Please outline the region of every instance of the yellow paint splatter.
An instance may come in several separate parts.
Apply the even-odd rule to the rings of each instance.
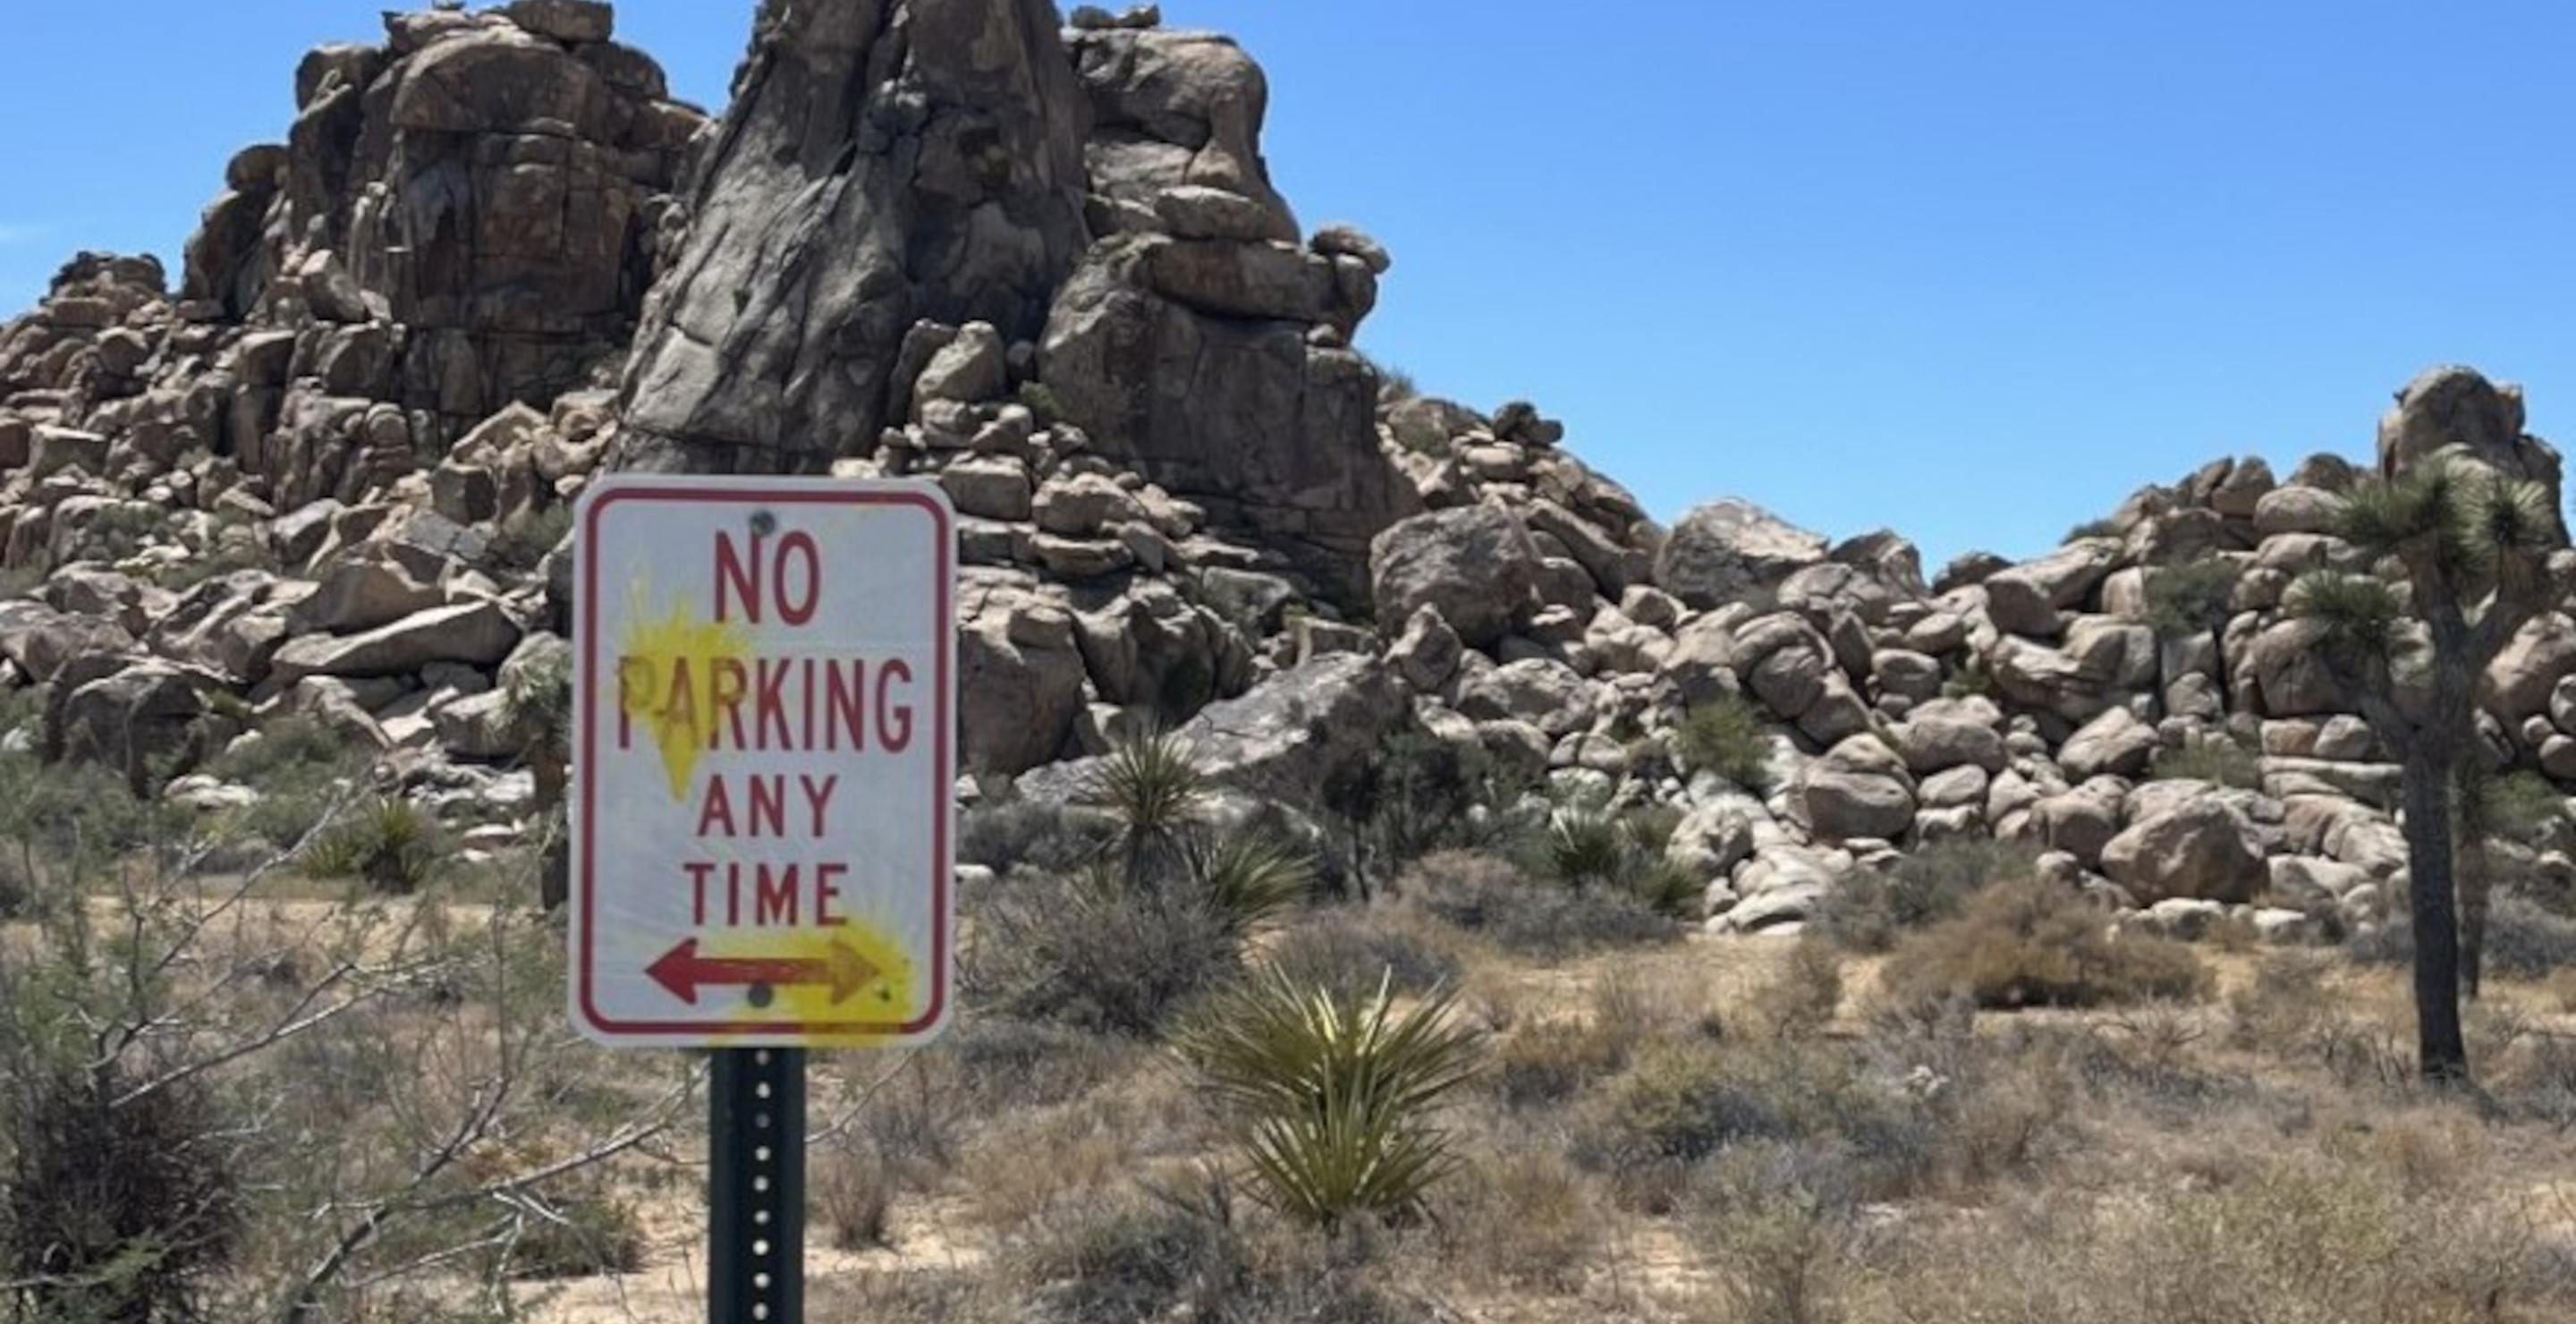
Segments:
[[[631,594],[618,671],[619,704],[628,719],[646,728],[660,755],[673,801],[686,801],[699,758],[708,748],[728,697],[716,692],[714,680],[718,660],[746,662],[751,648],[744,631],[734,624],[698,618],[686,598],[674,599],[666,613],[654,618],[645,585],[638,584]]]
[[[776,988],[770,1005],[757,1008],[744,996],[734,1017],[786,1021],[816,1027],[808,1040],[815,1047],[861,1047],[891,1037],[892,1028],[916,1018],[917,975],[901,944],[873,925],[855,920],[844,925],[763,935],[758,947],[759,956],[830,963],[848,958],[833,952],[836,945],[854,953],[869,966],[871,975],[836,1003],[833,988],[824,983],[802,983]]]

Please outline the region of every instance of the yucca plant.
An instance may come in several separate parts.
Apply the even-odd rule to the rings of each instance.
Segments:
[[[1578,893],[1594,885],[1611,885],[1626,874],[1634,848],[1625,825],[1617,815],[1598,805],[1577,803],[1560,806],[1550,814],[1543,842],[1548,873]]]
[[[1120,738],[1100,760],[1079,793],[1083,802],[1106,811],[1118,826],[1117,844],[1133,865],[1174,848],[1183,834],[1204,820],[1209,800],[1207,777],[1198,767],[1190,744],[1175,734],[1157,729]]]
[[[1243,1114],[1247,1157],[1265,1199],[1288,1216],[1330,1233],[1360,1214],[1393,1219],[1420,1213],[1429,1189],[1458,1165],[1445,1134],[1428,1123],[1431,1111],[1481,1070],[1485,1047],[1480,1033],[1452,1018],[1455,993],[1439,990],[1399,1015],[1386,977],[1373,994],[1355,998],[1301,983],[1274,966],[1264,969],[1217,997],[1174,1031],[1172,1045],[1215,1095]]]
[[[1295,907],[1313,891],[1315,874],[1310,859],[1269,831],[1238,831],[1218,833],[1191,833],[1178,844],[1187,874],[1205,900],[1239,934],[1246,933]]]
[[[401,895],[417,892],[431,880],[440,865],[440,847],[436,823],[421,808],[398,798],[385,798],[360,807],[350,819],[325,831],[305,849],[300,863],[307,873],[319,878],[356,878],[381,891]]]

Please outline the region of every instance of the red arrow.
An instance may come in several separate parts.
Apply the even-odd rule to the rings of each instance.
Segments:
[[[841,940],[831,942],[822,958],[745,957],[741,958],[701,957],[695,937],[682,941],[646,969],[649,976],[687,1004],[696,1005],[700,986],[751,985],[824,985],[830,989],[830,1002],[838,1005],[882,974],[868,959]]]

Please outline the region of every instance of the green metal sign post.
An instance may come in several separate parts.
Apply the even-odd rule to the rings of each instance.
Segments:
[[[803,1313],[803,1253],[805,1210],[805,1052],[799,1048],[715,1050],[710,1088],[710,1189],[709,1324],[801,1324]]]

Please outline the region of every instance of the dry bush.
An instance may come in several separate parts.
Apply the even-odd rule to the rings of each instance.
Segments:
[[[2162,1000],[2188,1001],[2206,997],[2212,981],[2197,955],[2185,944],[2135,931],[2113,932],[2102,913],[2073,891],[2034,879],[2016,879],[1990,886],[1971,899],[1961,914],[1899,943],[1887,961],[1881,988],[1896,1002],[1909,1004],[1961,993],[1988,1007],[2082,1007]]]
[[[6,1167],[0,1170],[0,1248],[13,1292],[38,1319],[151,1321],[195,1317],[203,1281],[226,1265],[241,1238],[247,1210],[239,1171],[240,1126],[207,1090],[187,1081],[127,1097],[142,1082],[117,1066],[100,1072],[18,1057],[0,1089],[0,1136],[5,1136]]]
[[[1349,998],[1374,992],[1383,977],[1399,993],[1416,995],[1456,983],[1461,971],[1454,938],[1414,916],[1387,907],[1360,905],[1320,909],[1280,932],[1265,953],[1271,964],[1297,981]]]
[[[1874,1275],[1863,1317],[1908,1321],[2045,1320],[2077,1324],[2161,1324],[2165,1321],[2261,1321],[2265,1324],[2464,1324],[2563,1318],[2570,1302],[2565,1278],[2537,1248],[2533,1226],[2515,1209],[2412,1193],[2371,1164],[2293,1156],[2259,1166],[2220,1186],[2115,1193],[2087,1202],[2042,1195],[1995,1218],[1926,1231]]]
[[[2282,1059],[2315,1052],[2320,1034],[2343,1021],[2346,1014],[2331,986],[2338,963],[2326,953],[2286,950],[2269,953],[2260,960],[2252,982],[2229,997],[2232,1043]]]
[[[1488,1076],[1493,1091],[1507,1104],[1516,1108],[1549,1107],[1571,1098],[1593,1084],[1627,1067],[1634,1042],[1625,1035],[1607,1032],[1592,1022],[1570,1017],[1524,1021],[1498,1043],[1494,1069]]]
[[[1444,1257],[1473,1280],[1498,1282],[1516,1288],[1564,1295],[1579,1289],[1602,1241],[1603,1213],[1590,1179],[1552,1148],[1514,1146],[1499,1153],[1480,1154],[1471,1161],[1440,1204],[1436,1224]]]
[[[1849,1166],[1851,1188],[1881,1197],[1911,1190],[1930,1170],[1935,1119],[1905,1082],[1874,1072],[1851,1045],[1818,1041],[1776,1040],[1745,1045],[1657,1044],[1642,1052],[1634,1067],[1585,1108],[1572,1152],[1587,1167],[1609,1174],[1624,1202],[1649,1213],[1670,1209],[1692,1181],[1691,1169],[1730,1147],[1753,1142],[1788,1142],[1824,1153]]]
[[[961,1185],[970,1193],[977,1220],[988,1227],[1007,1230],[1037,1224],[1067,1208],[1091,1204],[1128,1169],[1132,1156],[1126,1120],[1111,1110],[1086,1104],[1048,1110],[980,1134],[960,1164]]]
[[[595,1177],[576,1183],[545,1201],[531,1200],[505,1258],[506,1270],[513,1277],[529,1279],[566,1279],[635,1272],[643,1266],[647,1245],[635,1204],[613,1189],[604,1177]]]
[[[1782,968],[1746,996],[1740,1009],[1727,1013],[1726,1022],[1736,1032],[1762,1038],[1804,1038],[1822,1032],[1833,1020],[1841,1004],[1844,989],[1840,959],[1833,947],[1821,937],[1801,934]]]
[[[1985,837],[1956,837],[1930,843],[1885,866],[1858,870],[1824,900],[1811,930],[1849,950],[1872,953],[1888,951],[1901,937],[1958,915],[1969,897],[1998,880],[2025,880],[2032,877],[2037,852],[2028,845],[2000,842]]]
[[[1424,857],[1398,879],[1395,888],[1403,904],[1515,954],[1542,960],[1557,960],[1589,950],[1672,941],[1680,936],[1681,926],[1617,887],[1578,890],[1531,878],[1503,858],[1474,852],[1444,851]]]
[[[853,1251],[892,1245],[890,1214],[899,1188],[892,1166],[873,1144],[852,1142],[821,1149],[812,1184],[813,1202],[828,1243],[838,1250]]]
[[[1150,1037],[1178,1007],[1231,981],[1240,971],[1238,934],[1230,921],[1191,886],[1177,879],[1150,877],[1128,880],[1097,869],[1070,876],[1037,875],[1015,878],[987,893],[966,927],[968,942],[959,955],[959,981],[970,1002],[998,1015],[1117,1035]]]

